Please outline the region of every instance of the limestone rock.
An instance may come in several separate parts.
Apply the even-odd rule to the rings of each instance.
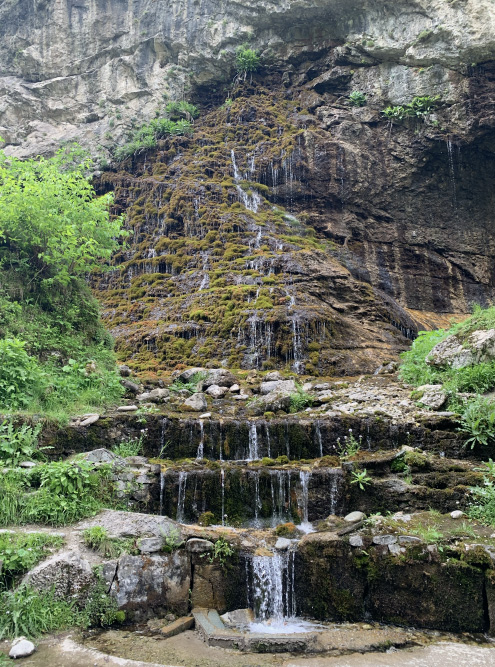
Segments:
[[[286,550],[291,546],[291,542],[288,538],[279,537],[276,542],[274,548],[277,550]]]
[[[214,547],[213,543],[209,540],[197,538],[190,538],[186,544],[186,548],[189,552],[198,554],[207,553],[211,552]]]
[[[100,416],[97,414],[89,414],[85,415],[80,419],[76,425],[81,427],[85,427],[89,426],[99,420]]]
[[[84,600],[95,580],[95,576],[89,562],[78,553],[73,551],[63,551],[55,554],[35,567],[24,577],[23,582],[36,590],[47,591],[53,587],[54,593],[58,598],[68,598],[75,597]]]
[[[405,544],[416,544],[421,543],[421,539],[415,536],[404,535],[400,535],[399,537],[398,535],[398,543],[402,545]]]
[[[350,536],[349,541],[350,546],[362,548],[364,546],[364,542],[361,536],[356,534]]]
[[[206,370],[202,367],[192,367],[181,372],[177,377],[178,380],[182,382],[186,383],[190,381],[192,377],[198,373],[204,372]]]
[[[221,386],[214,384],[212,385],[211,385],[207,388],[205,393],[211,396],[216,399],[224,397],[227,392],[228,392],[228,388],[225,386]]]
[[[158,552],[162,550],[164,541],[162,537],[151,537],[149,538],[142,538],[138,540],[137,545],[139,549],[142,553],[151,553]]]
[[[297,391],[297,389],[294,380],[279,380],[275,381],[262,382],[260,388],[260,392],[263,396],[273,392],[280,393],[282,392],[287,393],[293,393]]]
[[[359,511],[355,511],[348,514],[344,517],[344,521],[348,523],[355,523],[361,521],[362,521],[366,518],[366,514],[362,512]]]
[[[121,382],[122,385],[126,390],[129,394],[138,394],[140,390],[140,389],[139,385],[135,383],[130,381],[131,380],[122,379]]]
[[[278,381],[279,381],[283,380],[283,377],[279,371],[269,371],[264,377],[263,382]]]
[[[255,415],[261,415],[268,412],[288,411],[291,401],[290,394],[274,391],[256,399],[249,407],[250,412]],[[241,395],[233,397],[239,399]]]
[[[237,383],[237,379],[229,370],[221,368],[222,369],[215,369],[208,371],[208,374],[203,382],[203,387],[206,388],[216,385],[220,387],[224,387],[229,388]]]
[[[98,448],[100,449],[93,450],[84,454],[84,458],[89,462],[94,463],[111,463],[115,462],[119,458],[116,454],[109,450],[105,448]]]
[[[451,512],[450,515],[452,519],[459,519],[466,515],[465,514],[465,513],[460,510],[455,510]]]
[[[372,540],[373,544],[380,545],[391,545],[396,543],[398,538],[394,535],[389,534],[387,535],[375,535]]]
[[[13,659],[17,659],[27,657],[33,654],[35,650],[35,645],[24,637],[20,637],[22,638],[15,639],[9,652],[9,657]]]
[[[132,375],[132,371],[129,367],[129,366],[123,364],[118,367],[120,375],[123,377],[128,377]]]
[[[182,406],[184,410],[187,410],[199,412],[204,412],[207,408],[207,402],[204,394],[199,392],[194,394],[185,400]]]
[[[495,329],[475,331],[466,338],[461,337],[459,334],[454,334],[439,343],[434,347],[426,358],[426,363],[436,367],[449,367],[457,369],[476,364],[491,361],[495,358]]]
[[[134,411],[138,410],[138,406],[134,405],[126,405],[124,406],[119,406],[117,409],[118,412],[134,412]]]
[[[234,384],[229,388],[229,392],[232,393],[236,393],[240,392],[240,385],[238,384]]]
[[[422,396],[419,399],[420,403],[434,410],[440,409],[447,401],[447,392],[443,391],[442,385],[434,384],[436,385],[423,385],[417,388],[416,392],[422,392]]]
[[[149,392],[149,396],[148,400],[152,402],[157,403],[163,402],[170,397],[170,391],[165,388],[156,388]]]

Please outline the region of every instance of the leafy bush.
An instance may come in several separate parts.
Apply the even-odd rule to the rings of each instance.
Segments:
[[[198,519],[198,523],[200,526],[207,527],[215,524],[215,516],[211,511],[207,511],[200,514]]]
[[[165,112],[169,115],[170,119],[174,121],[183,118],[190,121],[199,117],[199,112],[198,108],[194,105],[185,101],[175,101],[167,104],[165,108]]]
[[[361,447],[362,437],[363,436],[359,436],[359,440],[356,439],[352,433],[352,429],[349,429],[349,435],[344,437],[344,441],[345,442],[341,443],[340,438],[337,438],[337,447],[338,455],[340,459],[350,458],[359,452]]]
[[[488,525],[495,526],[495,462],[490,458],[488,462],[484,462],[482,470],[484,474],[483,477],[484,483],[483,487],[471,487],[470,490],[473,500],[468,510],[468,514],[470,518],[478,520],[483,523]]]
[[[3,465],[14,467],[18,465],[21,461],[30,460],[40,453],[44,448],[38,449],[38,436],[41,430],[41,423],[34,428],[26,424],[22,424],[20,427],[16,428],[13,421],[5,419],[0,425],[0,466]]]
[[[37,360],[27,353],[24,342],[16,338],[6,338],[0,341],[0,393],[2,405],[8,409],[13,409],[26,406],[36,392],[41,383],[42,373]]]
[[[2,533],[0,536],[0,560],[2,564],[0,579],[0,588],[5,586],[11,582],[13,578],[28,571],[41,560],[49,554],[51,549],[60,547],[63,542],[63,537],[42,533]]]
[[[22,636],[34,638],[44,633],[65,629],[78,624],[79,615],[74,602],[56,598],[52,591],[46,592],[38,592],[24,585],[12,591],[6,591],[0,594],[0,640]]]
[[[107,627],[117,622],[122,622],[125,618],[125,612],[118,612],[118,606],[116,600],[107,594],[107,588],[100,575],[97,582],[91,590],[83,610],[77,620],[77,624],[86,627]]]
[[[134,134],[129,142],[120,147],[116,148],[114,155],[117,161],[121,161],[137,153],[156,147],[158,140],[168,136],[179,136],[192,134],[193,130],[192,124],[189,120],[183,119],[176,121],[166,118],[157,118],[144,125],[138,130]]]
[[[163,532],[164,544],[162,550],[168,553],[170,553],[174,551],[184,544],[184,540],[182,538],[180,530],[176,528],[171,528],[168,533]]]
[[[114,446],[111,450],[118,456],[124,458],[141,455],[143,446],[143,435],[140,435],[139,438],[130,438]]]
[[[248,73],[252,73],[258,70],[260,63],[260,58],[256,50],[251,49],[246,46],[239,46],[236,52],[236,58],[235,62],[236,70],[239,76],[245,79]]]
[[[170,387],[170,391],[174,393],[184,390],[194,393],[198,391],[198,384],[204,380],[207,376],[207,372],[203,371],[198,371],[191,376],[187,382],[185,382],[178,380],[174,381]]]
[[[0,473],[0,526],[15,525],[22,522],[21,518],[25,507],[24,497],[26,486],[26,475],[19,471],[8,471],[10,472]]]
[[[365,106],[367,102],[367,99],[365,94],[359,91],[352,91],[349,96],[349,101],[351,106],[360,107]]]
[[[461,415],[460,424],[460,430],[469,436],[464,444],[472,449],[477,445],[487,445],[495,441],[495,405],[491,400],[478,396],[476,399],[469,402]]]
[[[213,550],[210,554],[206,553],[205,554],[201,554],[201,558],[206,557],[211,564],[218,562],[221,567],[225,567],[227,564],[229,558],[232,557],[235,552],[228,542],[222,537],[220,537],[215,541]]]
[[[440,96],[416,96],[411,102],[406,105],[390,106],[383,110],[382,113],[385,117],[391,120],[397,120],[401,121],[407,118],[418,118],[424,120],[426,116],[434,110],[438,103]]]
[[[290,394],[290,407],[289,409],[291,413],[296,413],[312,405],[313,403],[313,399],[309,393],[303,390],[300,385],[296,385],[297,391]]]
[[[130,538],[126,539],[122,538],[111,538],[105,528],[100,526],[95,526],[85,529],[82,533],[82,537],[85,545],[97,552],[104,558],[117,558],[124,554],[137,554],[138,551],[134,540]]]

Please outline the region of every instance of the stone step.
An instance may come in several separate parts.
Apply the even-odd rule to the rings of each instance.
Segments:
[[[160,629],[160,635],[164,638],[169,638],[177,635],[181,633],[194,627],[195,621],[194,616],[188,616],[186,617],[182,617],[174,621],[168,625]]]

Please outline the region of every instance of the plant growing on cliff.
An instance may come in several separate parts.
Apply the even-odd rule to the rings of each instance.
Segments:
[[[353,457],[360,451],[361,447],[362,440],[362,436],[359,436],[359,440],[356,439],[352,432],[352,429],[349,429],[348,435],[344,436],[344,440],[342,444],[339,436],[337,439],[337,450],[339,458],[342,460]]]
[[[472,496],[472,501],[468,509],[468,514],[470,518],[478,520],[489,525],[495,525],[495,463],[491,458],[486,462],[484,462],[481,470],[483,473],[483,487],[470,487],[470,491]]]
[[[218,562],[222,568],[226,566],[228,561],[233,555],[235,552],[229,543],[222,537],[219,537],[214,543],[212,552],[203,554],[201,554],[201,558],[207,558],[208,562],[211,564]]]
[[[487,445],[495,441],[495,406],[492,400],[479,396],[474,400],[470,401],[465,408],[461,416],[459,430],[469,436],[463,445],[468,446],[472,449],[477,445]]]
[[[367,473],[367,468],[362,470],[355,470],[350,473],[351,477],[350,484],[357,484],[361,490],[365,490],[366,486],[370,485],[372,483],[372,479]]]
[[[175,101],[167,104],[165,108],[165,112],[169,115],[170,119],[174,121],[180,120],[181,118],[185,118],[186,120],[191,121],[199,117],[199,112],[198,108],[194,105],[188,102],[184,101]]]
[[[119,162],[133,155],[156,147],[158,140],[167,137],[190,135],[193,131],[192,121],[183,118],[174,122],[169,118],[154,118],[149,123],[141,126],[132,136],[130,141],[122,146],[116,148],[114,154],[115,159]]]
[[[290,407],[289,409],[291,413],[296,413],[300,411],[313,404],[313,399],[309,393],[303,390],[302,386],[296,384],[297,391],[290,394]]]
[[[143,439],[144,437],[142,433],[138,438],[129,438],[114,446],[111,450],[118,456],[124,458],[141,455],[143,447]]]
[[[382,110],[382,114],[388,119],[392,121],[395,120],[401,121],[407,118],[415,118],[425,120],[426,116],[432,112],[438,104],[440,96],[417,96],[413,98],[411,102],[405,105],[390,106]]]
[[[248,73],[251,74],[257,71],[260,65],[260,57],[256,50],[249,48],[245,45],[238,47],[236,54],[235,64],[238,77],[244,80],[246,79]]]
[[[360,91],[352,91],[349,96],[349,102],[351,106],[358,107],[362,107],[366,105],[367,101],[366,95]]]

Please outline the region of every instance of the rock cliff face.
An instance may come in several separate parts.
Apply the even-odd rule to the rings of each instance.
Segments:
[[[217,2],[140,0],[133,3],[7,0],[0,4],[0,134],[7,142],[6,152],[25,155],[53,150],[60,141],[77,139],[103,161],[134,126],[154,116],[167,99],[191,98],[203,111],[192,138],[162,142],[159,148],[100,175],[99,188],[116,190],[118,210],[129,210],[128,223],[133,232],[129,249],[116,258],[116,271],[98,283],[108,323],[117,336],[121,353],[142,370],[213,358],[247,367],[288,365],[301,372],[366,372],[398,352],[418,327],[443,323],[443,315],[467,313],[473,301],[486,305],[494,296],[493,182],[495,177],[495,117],[492,101],[495,90],[495,21],[489,0],[342,1],[326,0]],[[406,104],[418,95],[439,96],[437,107],[424,122],[416,119],[388,122],[381,112],[386,106]],[[262,55],[262,70],[232,94],[235,48],[246,41]],[[367,105],[357,108],[349,104],[351,90],[366,94]],[[233,106],[219,107],[231,95]]]

